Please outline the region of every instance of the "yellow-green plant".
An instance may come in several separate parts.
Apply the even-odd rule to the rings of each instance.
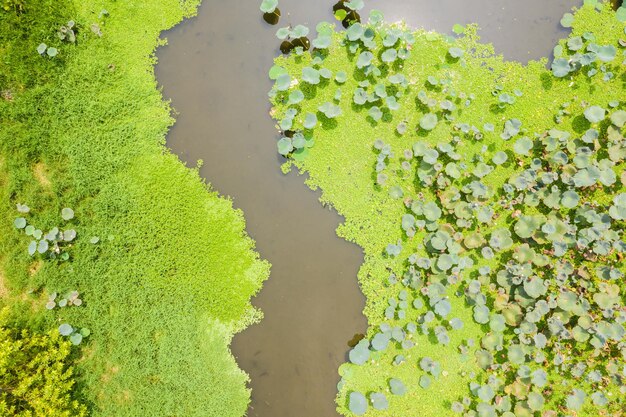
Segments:
[[[28,331],[6,327],[0,315],[0,415],[5,416],[34,417],[78,417],[86,415],[86,407],[72,398],[72,390],[74,386],[73,371],[68,364],[72,343],[61,339],[57,332],[53,331],[49,334],[34,334]]]

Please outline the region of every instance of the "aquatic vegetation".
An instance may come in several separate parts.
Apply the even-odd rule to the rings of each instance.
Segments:
[[[357,22],[337,33],[328,22],[319,24],[311,53],[279,57],[272,70],[290,82],[276,83],[270,94],[277,120],[290,119],[284,136],[304,134],[314,142],[303,155],[279,142],[280,153],[288,158],[285,169],[294,166],[309,175],[309,186],[322,189],[322,198],[347,219],[337,233],[363,247],[366,261],[358,276],[368,300],[369,334],[348,353],[349,362],[340,367],[338,410],[346,415],[429,416],[456,414],[467,416],[497,416],[616,415],[623,410],[626,376],[622,370],[626,351],[626,316],[623,254],[626,211],[625,135],[626,115],[623,83],[625,64],[623,7],[614,13],[605,2],[587,1],[581,9],[565,15],[560,23],[574,31],[557,45],[553,62],[531,62],[526,66],[501,60],[489,46],[480,43],[474,26],[454,26],[454,37],[383,23],[379,12],[374,12],[367,23]],[[321,70],[341,75],[340,80],[317,76]],[[296,85],[302,96],[295,104],[289,97]]]
[[[238,368],[228,346],[233,335],[262,316],[249,302],[267,277],[269,266],[254,250],[254,242],[246,235],[243,215],[200,178],[197,169],[188,169],[164,147],[164,138],[173,121],[170,108],[157,89],[153,71],[155,47],[164,43],[159,34],[195,12],[198,1],[159,0],[130,5],[126,2],[111,2],[40,0],[26,3],[20,12],[0,10],[0,80],[0,185],[2,221],[0,225],[0,306],[9,308],[7,322],[28,330],[28,334],[46,334],[64,349],[63,365],[72,363],[77,384],[58,379],[59,396],[73,390],[94,416],[201,416],[238,417],[244,414],[249,401],[246,374]],[[87,411],[82,406],[63,414],[73,404],[68,400],[63,408],[56,402],[49,402],[38,415],[83,415]],[[46,372],[38,372],[32,392],[25,383],[25,392],[44,399],[49,388],[40,383]],[[43,58],[35,52],[41,42],[61,49],[54,59]],[[61,26],[73,30],[76,42],[58,37]],[[3,388],[0,393],[0,414],[14,415],[2,409]]]
[[[6,310],[0,313],[0,387],[0,414],[8,416],[22,417],[51,415],[65,417],[81,417],[87,415],[87,408],[71,395],[75,380],[70,358],[71,344],[54,334],[39,334],[17,329],[7,324]]]

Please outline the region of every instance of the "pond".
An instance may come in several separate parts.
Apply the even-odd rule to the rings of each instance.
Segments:
[[[359,248],[336,237],[335,230],[341,218],[318,202],[319,195],[304,186],[304,179],[294,174],[283,175],[280,170],[282,159],[275,150],[276,130],[270,117],[267,93],[272,85],[266,74],[280,45],[274,34],[277,27],[300,24],[312,27],[321,20],[332,20],[332,1],[280,0],[283,17],[276,28],[263,23],[257,4],[248,0],[205,0],[197,17],[180,25],[166,34],[170,44],[158,51],[157,79],[177,112],[177,122],[170,132],[167,145],[192,167],[202,159],[201,175],[223,195],[232,196],[235,207],[244,210],[249,234],[255,239],[261,256],[273,264],[271,277],[253,303],[264,312],[264,320],[235,337],[232,350],[240,365],[251,377],[252,401],[248,415],[254,417],[323,417],[336,415],[334,401],[339,365],[345,361],[349,341],[366,330],[366,322],[361,312],[366,303],[357,285],[356,274],[363,259]],[[550,55],[555,42],[566,34],[558,24],[562,15],[582,0],[501,0],[441,0],[436,2],[424,0],[371,0],[366,6],[381,9],[389,21],[406,20],[408,24],[448,33],[455,23],[479,23],[483,40],[493,43],[496,50],[507,58],[524,62]]]

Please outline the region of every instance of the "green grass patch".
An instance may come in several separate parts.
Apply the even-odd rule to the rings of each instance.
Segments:
[[[242,213],[203,182],[196,170],[188,169],[164,147],[165,135],[173,122],[168,104],[163,101],[153,74],[154,50],[161,42],[159,34],[194,13],[198,1],[164,0],[134,3],[110,1],[28,1],[22,10],[0,11],[0,101],[0,192],[2,196],[0,231],[0,275],[4,295],[0,303],[11,308],[10,324],[38,330],[56,329],[63,322],[92,332],[74,352],[78,397],[94,416],[242,416],[248,405],[247,375],[238,368],[228,348],[232,335],[261,317],[249,302],[268,275],[269,264],[258,257],[253,242],[246,234]],[[32,238],[13,226],[17,216],[46,233],[53,228],[76,230],[76,239],[61,244],[66,260],[51,249],[31,257],[26,251]],[[64,294],[76,289],[84,304],[45,310],[50,293]],[[75,42],[60,39],[57,32],[74,20]],[[42,42],[57,49],[57,56],[40,55],[37,49]],[[67,207],[74,209],[75,217],[64,221],[60,212]],[[30,213],[22,214],[15,210],[18,203],[30,206]]]

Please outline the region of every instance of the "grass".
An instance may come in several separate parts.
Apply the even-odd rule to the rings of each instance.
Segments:
[[[606,83],[598,76],[589,79],[584,73],[557,80],[546,67],[547,59],[524,66],[495,55],[491,46],[480,43],[475,27],[471,27],[455,42],[468,53],[458,62],[446,54],[451,45],[444,36],[417,30],[410,58],[402,64],[381,65],[383,76],[401,71],[411,82],[400,101],[402,107],[376,122],[368,116],[367,107],[353,105],[352,94],[365,77],[355,66],[359,52],[352,54],[342,42],[345,33],[335,34],[333,42],[321,65],[335,73],[343,70],[349,75],[346,84],[338,84],[332,79],[313,86],[301,80],[302,69],[313,64],[309,53],[278,58],[275,64],[285,68],[298,85],[285,92],[278,92],[272,99],[275,118],[280,121],[288,107],[285,99],[294,88],[302,89],[305,101],[291,107],[298,109],[292,130],[303,129],[304,116],[308,112],[316,113],[321,123],[311,132],[316,142],[304,159],[287,162],[284,170],[294,167],[309,176],[307,183],[313,189],[322,189],[322,204],[332,205],[346,220],[337,230],[338,235],[363,247],[366,259],[358,274],[359,283],[367,299],[365,313],[369,322],[368,338],[373,337],[382,322],[399,327],[415,320],[426,311],[409,308],[406,319],[386,320],[384,312],[390,298],[398,296],[399,286],[387,283],[390,272],[400,277],[407,269],[406,259],[412,253],[425,253],[419,243],[426,233],[418,231],[417,239],[407,239],[400,226],[400,219],[407,211],[402,200],[389,197],[390,186],[401,186],[406,197],[421,200],[438,200],[433,187],[421,187],[413,172],[403,172],[400,166],[402,151],[419,141],[433,145],[448,141],[455,135],[465,136],[453,128],[454,123],[462,122],[482,129],[485,122],[495,125],[495,133],[486,133],[482,141],[462,140],[457,150],[468,162],[468,172],[476,163],[472,156],[482,154],[487,162],[499,149],[511,152],[514,141],[504,142],[499,137],[505,121],[514,118],[521,120],[525,134],[541,133],[555,127],[578,137],[590,126],[581,115],[588,103],[606,107],[611,100],[618,100],[622,108],[626,80],[621,47],[615,62],[608,67],[616,76]],[[348,408],[348,394],[354,391],[365,393],[384,392],[390,400],[388,410],[376,411],[370,406],[366,416],[449,416],[451,403],[469,395],[468,384],[472,381],[484,382],[486,376],[476,365],[472,355],[487,329],[472,321],[472,309],[456,291],[465,287],[463,281],[460,287],[450,287],[447,294],[453,305],[451,317],[460,317],[466,325],[462,330],[450,332],[451,342],[445,348],[419,332],[410,337],[417,344],[414,349],[403,350],[396,344],[384,351],[373,353],[371,360],[362,366],[346,363],[338,370],[343,377],[337,398],[338,410],[342,415],[352,415]],[[438,87],[429,86],[427,76],[450,79],[452,91],[476,95],[469,108],[457,99],[456,122],[440,121],[436,129],[428,133],[415,128],[425,111],[416,96],[420,90],[441,101],[447,95]],[[617,40],[624,37],[624,26],[605,5],[600,13],[589,4],[577,12],[572,35],[593,32],[599,45],[617,45]],[[376,186],[376,151],[372,146],[377,138],[392,146],[395,156],[385,171],[391,177],[385,186]],[[424,373],[419,369],[418,360],[427,356],[440,362],[447,375],[439,378],[426,390],[419,387],[419,379]],[[623,415],[623,406],[617,384],[609,388],[614,400],[607,410],[600,411],[588,400],[578,416]],[[553,372],[549,405],[555,408],[572,386],[560,385],[564,379]],[[509,162],[486,179],[489,186],[500,187],[518,167]],[[499,108],[493,92],[498,84],[510,95],[517,88],[522,94],[513,105]],[[339,104],[343,115],[331,120],[322,116],[316,109],[325,102]],[[498,209],[499,220],[480,230],[485,236],[496,227],[510,226],[511,218],[506,210]],[[401,379],[409,389],[406,395],[396,397],[390,394],[388,382],[391,377]],[[475,346],[470,352],[470,360],[463,361],[458,353],[459,343],[473,338]],[[385,247],[401,239],[403,246],[402,254],[395,259],[385,255]],[[595,195],[597,203],[604,203],[625,188],[620,182],[609,192]],[[565,102],[572,116],[564,115],[561,124],[555,124],[555,118]],[[486,262],[479,256],[475,260],[496,268],[507,259],[498,257]],[[396,126],[404,119],[410,127],[406,135],[396,134]],[[396,354],[405,354],[407,362],[400,366],[392,365]],[[333,100],[338,87],[343,93],[340,101]],[[380,58],[380,38],[375,54]],[[618,174],[624,170],[622,164],[615,168]],[[421,297],[413,292],[408,300]]]
[[[0,304],[11,307],[11,323],[43,332],[64,322],[91,329],[91,335],[75,354],[78,388],[76,397],[88,406],[93,416],[242,416],[249,401],[247,375],[238,368],[228,348],[232,335],[261,317],[249,302],[268,275],[269,264],[259,259],[252,240],[246,235],[242,213],[221,197],[165,148],[165,135],[173,122],[169,107],[158,90],[153,71],[155,47],[163,43],[158,34],[195,13],[198,1],[157,0],[140,2],[39,0],[27,3],[24,13],[0,12],[0,91],[0,196],[0,272],[3,296]],[[12,227],[17,202],[32,207],[27,220],[44,230],[67,224],[59,217],[62,207],[72,207],[77,216],[68,223],[78,232],[67,262],[29,257],[26,251],[29,239]],[[85,305],[51,311],[43,309],[48,293],[79,290]],[[58,28],[72,18],[78,24],[77,44],[63,43],[55,36]],[[52,59],[37,55],[36,48],[42,42],[59,49],[59,55]],[[94,23],[100,27],[101,37],[91,30]],[[98,244],[89,243],[92,235],[101,238]]]

